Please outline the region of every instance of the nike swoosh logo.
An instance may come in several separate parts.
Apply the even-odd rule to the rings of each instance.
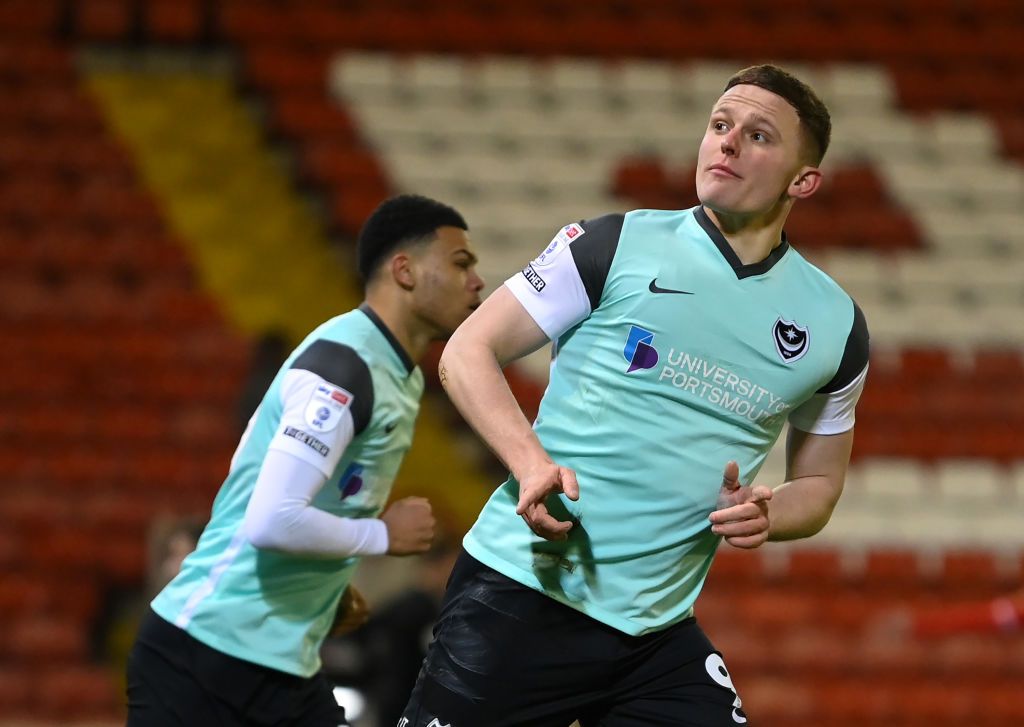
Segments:
[[[649,283],[649,292],[657,294],[677,294],[692,295],[692,292],[659,287],[656,283],[656,278]]]

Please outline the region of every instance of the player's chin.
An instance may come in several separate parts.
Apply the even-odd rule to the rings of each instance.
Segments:
[[[734,209],[737,205],[734,196],[726,193],[726,190],[716,189],[714,185],[706,185],[698,185],[698,198],[702,205],[716,212],[725,212]]]

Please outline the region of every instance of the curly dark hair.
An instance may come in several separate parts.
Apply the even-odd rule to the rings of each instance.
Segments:
[[[357,261],[358,271],[363,281],[368,282],[388,255],[405,245],[424,243],[433,240],[439,227],[450,226],[468,231],[468,226],[461,214],[450,206],[421,195],[403,194],[388,199],[381,203],[367,219],[360,232],[357,243]]]

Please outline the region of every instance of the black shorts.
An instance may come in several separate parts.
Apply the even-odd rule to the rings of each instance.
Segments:
[[[418,680],[398,727],[566,727],[576,719],[585,727],[733,727],[747,723],[724,662],[692,617],[661,631],[637,637],[620,632],[490,569],[463,552],[453,570],[439,620]]]
[[[292,675],[230,656],[208,646],[149,610],[143,620],[127,664],[128,727],[193,727],[247,725],[259,726],[336,727],[348,725],[343,709],[334,698],[332,685],[322,672],[308,678]]]

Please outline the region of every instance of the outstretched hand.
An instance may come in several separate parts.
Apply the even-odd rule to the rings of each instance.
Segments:
[[[548,462],[528,472],[520,481],[520,495],[516,510],[535,534],[547,540],[565,540],[574,524],[570,521],[560,521],[551,515],[545,501],[549,495],[561,493],[575,502],[579,497],[579,488],[574,470]]]
[[[725,538],[726,542],[735,547],[749,549],[759,547],[767,540],[770,528],[770,521],[768,504],[772,497],[773,492],[770,488],[760,485],[745,487],[739,484],[739,465],[733,460],[726,464],[716,510],[710,514],[709,519],[712,524],[712,532]]]

